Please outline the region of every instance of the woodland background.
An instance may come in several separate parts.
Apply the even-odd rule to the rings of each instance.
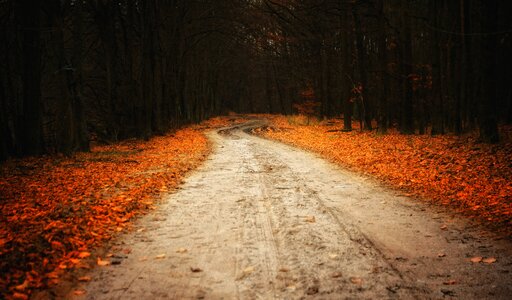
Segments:
[[[69,153],[88,150],[91,141],[108,143],[133,137],[147,139],[153,135],[232,110],[238,112],[294,113],[297,108],[312,115],[332,117],[344,116],[344,130],[351,130],[353,115],[368,131],[375,127],[384,134],[389,127],[396,127],[404,134],[461,134],[479,129],[482,142],[499,142],[498,125],[512,123],[512,30],[508,0],[413,1],[397,0],[184,0],[111,1],[107,0],[59,1],[6,0],[0,2],[0,61],[0,159],[50,153]]]

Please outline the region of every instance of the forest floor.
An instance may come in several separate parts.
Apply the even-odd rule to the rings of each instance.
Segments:
[[[130,232],[115,239],[101,252],[96,253],[98,267],[91,270],[83,269],[74,272],[68,285],[38,294],[34,299],[59,298],[92,299],[139,299],[147,297],[158,299],[295,299],[310,298],[333,299],[384,299],[402,298],[438,299],[449,297],[464,299],[507,299],[511,293],[512,243],[444,207],[417,200],[370,177],[339,167],[312,153],[245,133],[249,131],[274,131],[272,125],[257,120],[207,133],[214,149],[206,162],[189,175],[175,193],[169,194],[156,210],[135,222]]]
[[[129,141],[113,146],[95,147],[92,152],[69,157],[14,160],[2,164],[0,179],[2,214],[0,221],[0,287],[5,298],[27,299],[35,288],[54,287],[38,291],[33,298],[137,299],[150,295],[154,298],[294,298],[310,297],[329,298],[505,298],[511,294],[512,246],[510,239],[511,152],[509,139],[499,146],[488,146],[476,143],[473,138],[384,135],[362,132],[339,133],[340,120],[331,120],[308,126],[299,125],[305,120],[264,115],[269,121],[254,121],[238,126],[245,118],[220,118],[147,142]],[[335,163],[330,163],[316,155],[265,139],[246,134],[244,130],[306,148]],[[230,124],[228,129],[209,131],[210,148],[203,131]],[[184,181],[183,176],[199,165]]]

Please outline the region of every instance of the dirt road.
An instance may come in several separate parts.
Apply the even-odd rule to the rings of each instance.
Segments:
[[[309,153],[244,133],[244,126],[210,133],[214,146],[213,153],[203,166],[188,177],[185,184],[154,212],[138,221],[135,231],[119,239],[111,252],[113,265],[97,268],[91,272],[92,282],[81,286],[87,294],[75,298],[98,299],[290,299],[307,298],[330,299],[441,299],[447,297],[466,299],[504,299],[512,296],[512,247],[510,241],[497,239],[465,221],[398,194],[365,177],[343,170]],[[472,263],[470,259],[476,256],[497,258],[493,263]]]

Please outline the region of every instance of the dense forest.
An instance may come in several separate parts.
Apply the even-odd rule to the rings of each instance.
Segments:
[[[479,130],[482,142],[499,142],[499,124],[512,124],[512,25],[506,0],[455,0],[451,1],[417,0],[171,0],[164,1],[56,0],[41,1],[7,0],[0,3],[1,44],[0,87],[0,159],[20,156],[87,151],[91,141],[110,142],[133,137],[146,139],[179,126],[231,111],[243,113],[256,112],[292,114],[299,109],[319,116],[344,117],[344,130],[352,130],[352,120],[359,120],[364,130],[377,130],[382,133],[395,126],[404,134],[459,134]]]

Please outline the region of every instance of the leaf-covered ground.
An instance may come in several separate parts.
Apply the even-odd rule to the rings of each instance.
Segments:
[[[357,129],[351,132],[342,132],[338,130],[343,128],[342,120],[328,120],[307,126],[301,125],[309,122],[303,117],[269,117],[270,123],[268,127],[256,131],[266,137],[274,139],[316,152],[338,164],[356,171],[374,176],[395,187],[403,190],[406,194],[453,207],[458,211],[485,222],[510,235],[512,228],[512,128],[502,128],[503,142],[497,145],[490,145],[478,143],[475,135],[460,137],[448,135],[433,137],[426,135],[401,135],[393,131],[385,135],[380,135],[374,132],[362,132]]]
[[[45,287],[57,282],[66,271],[76,268],[89,268],[91,250],[105,242],[118,232],[130,227],[130,220],[151,208],[160,195],[176,187],[185,173],[198,165],[205,158],[209,151],[207,140],[201,129],[227,125],[227,119],[216,118],[197,126],[180,130],[172,134],[154,138],[149,141],[131,140],[108,146],[95,146],[90,153],[78,153],[70,157],[57,156],[11,160],[0,164],[0,298],[26,299],[34,288]],[[98,257],[97,264],[103,263]]]

